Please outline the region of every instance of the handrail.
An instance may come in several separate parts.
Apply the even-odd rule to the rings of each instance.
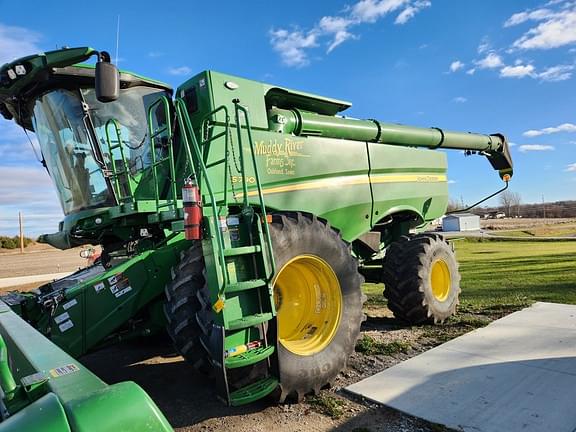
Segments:
[[[202,153],[198,145],[185,103],[181,98],[177,98],[174,103],[176,111],[176,115],[181,132],[193,172],[195,175],[195,170],[191,150],[193,151],[200,169],[201,176],[203,177],[210,199],[210,206],[215,217],[213,219],[213,228],[218,245],[218,258],[221,266],[217,266],[217,274],[222,275],[221,278],[223,282],[219,290],[219,296],[226,291],[226,288],[230,282],[226,270],[226,264],[224,254],[225,247],[218,223],[218,211],[215,198],[204,161],[202,157]],[[200,180],[199,175],[196,179]]]
[[[267,249],[272,269],[275,269],[275,264],[269,227],[267,221],[267,217],[263,194],[257,164],[248,111],[245,107],[241,105],[239,99],[234,99],[235,109],[235,117],[240,149],[240,159],[242,172],[242,176],[244,205],[246,208],[248,205],[248,195],[246,178],[244,164],[244,160],[242,148],[241,127],[239,112],[243,112],[244,116],[251,155],[259,201],[262,213],[264,224],[266,237]]]
[[[129,172],[128,164],[125,155],[123,141],[121,135],[121,129],[120,125],[116,119],[110,118],[105,124],[105,132],[108,148],[110,160],[111,160],[112,174],[117,195],[119,201],[123,201],[127,198],[134,202],[134,198],[131,181],[128,176]],[[124,166],[124,173],[126,177],[126,183],[129,194],[128,196],[124,196],[120,186],[119,177],[113,152],[116,148],[120,148],[121,159]],[[113,126],[117,139],[117,144],[113,145],[110,135],[110,126]]]
[[[214,135],[202,141],[200,145],[202,146],[203,154],[202,153],[204,164],[208,161],[210,146],[206,145],[223,136],[225,137],[224,154],[223,163],[224,161],[224,183],[223,187],[224,199],[222,208],[227,208],[228,204],[228,167],[229,137],[229,132],[230,118],[228,108],[224,105],[222,105],[208,113],[202,118],[201,127],[201,132],[209,124],[210,118],[218,113],[218,112],[223,111],[225,115],[224,131]]]
[[[16,383],[10,369],[9,361],[6,343],[0,334],[0,387],[3,393],[6,400],[10,400],[14,397],[14,393],[17,387]]]
[[[148,107],[148,130],[151,148],[152,168],[154,180],[154,188],[156,204],[157,208],[172,206],[175,212],[177,208],[177,198],[176,179],[173,149],[173,141],[172,126],[169,106],[169,102],[166,96],[161,96]],[[157,167],[168,160],[170,175],[170,185],[171,199],[160,205],[160,197]],[[168,132],[168,156],[157,160],[156,156],[155,139],[165,132]],[[154,131],[153,128],[153,110],[161,104],[163,105],[166,122],[165,126],[161,127]]]

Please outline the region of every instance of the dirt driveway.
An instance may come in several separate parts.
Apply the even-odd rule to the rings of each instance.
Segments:
[[[352,399],[342,388],[418,354],[447,340],[485,324],[495,317],[462,315],[442,326],[407,327],[392,318],[387,308],[378,300],[365,305],[367,319],[363,326],[360,340],[347,368],[339,375],[332,388],[323,390],[317,395],[308,396],[301,404],[276,405],[267,400],[239,408],[225,407],[212,393],[212,382],[206,377],[195,372],[181,357],[176,355],[165,336],[137,340],[89,354],[80,359],[87,366],[108,383],[131,380],[142,386],[162,410],[176,431],[222,431],[247,432],[280,430],[286,431],[423,432],[449,430],[365,401]],[[0,252],[0,277],[11,277],[23,275],[42,274],[58,271],[72,271],[86,263],[79,255],[79,250],[60,251],[41,245],[34,245],[24,256],[16,252]],[[34,289],[39,284],[33,284],[22,288]]]
[[[81,248],[77,248],[63,251],[53,248],[49,245],[35,244],[25,248],[25,254],[20,254],[20,250],[12,250],[0,249],[0,278],[4,278],[66,272],[71,272],[85,266],[87,261],[79,256]]]

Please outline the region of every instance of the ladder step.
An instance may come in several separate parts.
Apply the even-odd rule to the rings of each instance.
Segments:
[[[274,317],[272,313],[261,313],[257,314],[246,316],[240,319],[233,320],[228,323],[227,330],[233,330],[251,327],[262,323],[270,320]]]
[[[266,280],[260,279],[251,280],[238,282],[231,284],[226,287],[226,293],[230,293],[248,290],[268,285],[267,284]]]
[[[240,247],[225,249],[224,252],[224,256],[234,256],[254,253],[261,252],[261,246],[257,245],[253,246],[248,246]]]
[[[210,168],[214,166],[221,165],[219,164],[225,163],[226,159],[224,158],[219,160],[218,160],[214,162],[210,163],[206,165],[206,168]]]
[[[275,349],[273,345],[266,347],[261,347],[247,351],[241,354],[234,356],[225,358],[225,365],[227,369],[232,369],[246,366],[257,363],[267,358],[272,355]]]
[[[273,377],[268,377],[235,391],[230,394],[230,404],[233,406],[238,406],[247,404],[262,398],[273,392],[278,387],[278,380]]]

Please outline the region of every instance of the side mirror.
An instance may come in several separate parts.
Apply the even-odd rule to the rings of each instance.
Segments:
[[[96,64],[95,75],[95,89],[97,100],[104,103],[116,101],[119,96],[120,85],[119,74],[118,70],[114,64],[110,63],[110,55],[105,52],[100,52],[99,60]]]

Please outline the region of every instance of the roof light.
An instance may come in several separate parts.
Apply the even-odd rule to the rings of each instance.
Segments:
[[[18,77],[17,76],[13,69],[8,69],[7,72],[8,75],[10,79],[14,80]]]
[[[22,65],[16,65],[15,67],[15,71],[17,75],[24,75],[26,74],[26,70],[24,66]]]

